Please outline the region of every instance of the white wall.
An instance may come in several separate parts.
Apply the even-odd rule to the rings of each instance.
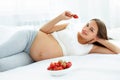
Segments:
[[[119,17],[120,11],[120,1],[118,0],[0,0],[0,25],[39,25],[41,23],[49,19],[50,19],[59,14],[65,10],[70,10],[72,12],[77,13],[80,17],[80,19],[82,22],[90,20],[92,18],[99,18],[103,20],[109,28],[114,27],[119,27],[120,25],[119,20],[120,22],[120,15]]]

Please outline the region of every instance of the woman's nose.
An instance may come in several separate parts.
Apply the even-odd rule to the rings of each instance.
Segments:
[[[84,31],[87,32],[88,30],[88,28],[85,28]]]

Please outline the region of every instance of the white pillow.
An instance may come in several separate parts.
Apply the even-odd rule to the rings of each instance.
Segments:
[[[120,40],[120,28],[115,28],[113,29],[108,29],[108,37],[112,38],[116,40]]]

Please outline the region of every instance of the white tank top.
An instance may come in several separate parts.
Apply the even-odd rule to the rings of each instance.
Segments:
[[[61,47],[63,51],[63,53],[65,56],[70,55],[84,55],[89,53],[93,46],[93,44],[81,44],[78,42],[78,38],[77,37],[78,31],[69,29],[68,28],[57,32],[52,33],[52,34],[56,40],[57,40]]]

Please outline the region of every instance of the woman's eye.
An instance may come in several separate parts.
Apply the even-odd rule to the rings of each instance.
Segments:
[[[86,24],[87,28],[89,25],[90,24]]]
[[[93,32],[93,29],[91,29],[89,30]]]

